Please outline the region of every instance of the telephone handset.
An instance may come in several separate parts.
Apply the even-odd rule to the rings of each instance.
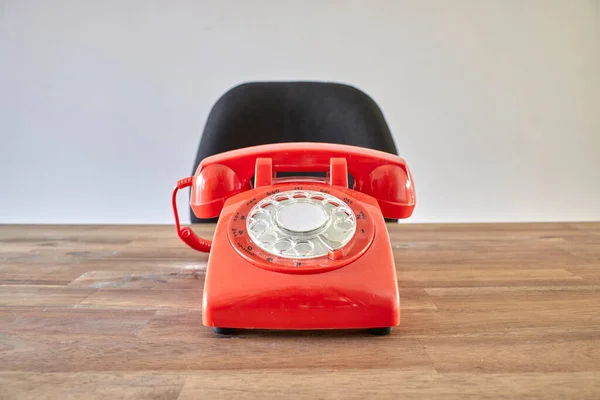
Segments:
[[[409,218],[415,206],[415,191],[411,174],[403,158],[385,152],[345,145],[318,143],[285,143],[258,146],[226,152],[203,159],[193,176],[178,181],[172,200],[178,235],[187,245],[199,251],[210,252],[203,301],[203,323],[221,334],[235,328],[294,329],[369,328],[375,333],[387,333],[399,323],[399,300],[394,262],[384,218]],[[219,217],[213,241],[200,238],[189,229],[180,227],[176,204],[177,190],[191,185],[190,207],[198,218]],[[294,177],[277,177],[279,172],[327,172],[326,178]],[[348,188],[348,173],[354,178],[354,188]]]

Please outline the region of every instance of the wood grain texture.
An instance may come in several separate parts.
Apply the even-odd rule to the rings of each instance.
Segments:
[[[247,331],[232,337],[217,337],[201,324],[201,302],[207,255],[195,252],[179,242],[172,226],[0,226],[0,399],[108,398],[197,399],[239,398],[362,399],[563,398],[600,399],[600,223],[550,223],[546,224],[463,224],[389,225],[401,292],[402,325],[387,337],[374,337],[362,331],[338,332],[281,332]],[[212,236],[213,225],[201,225],[195,229],[204,236]]]

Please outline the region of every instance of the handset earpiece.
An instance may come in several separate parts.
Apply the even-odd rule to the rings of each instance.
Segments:
[[[241,179],[233,169],[227,166],[220,164],[210,164],[201,166],[193,178],[190,201],[190,205],[195,215],[199,218],[213,218],[219,216],[226,199],[242,191],[250,188],[250,183]]]
[[[383,215],[386,218],[401,219],[411,217],[415,204],[415,192],[410,173],[406,167],[406,169],[399,165],[388,164],[384,164],[376,167],[368,173],[363,175],[354,176],[355,180],[354,189],[361,192],[369,195],[377,199]]]

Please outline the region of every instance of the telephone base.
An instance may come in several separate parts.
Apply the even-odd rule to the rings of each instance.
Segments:
[[[213,328],[218,335],[232,335],[232,329],[281,330],[369,330],[376,335],[386,335],[400,323],[400,304],[394,256],[384,220],[376,199],[348,188],[302,183],[288,183],[243,192],[227,199],[216,227],[208,264],[202,300],[202,325]],[[274,238],[285,237],[279,243],[284,245],[293,240],[283,236],[288,233],[276,231],[253,238],[246,232],[263,220],[276,225],[280,214],[268,217],[272,211],[251,211],[262,206],[262,200],[275,194],[292,202],[287,192],[324,199],[327,195],[336,198],[339,203],[327,203],[339,208],[343,202],[345,208],[337,211],[347,217],[353,213],[356,232],[341,254],[330,254],[311,257],[300,257],[301,250],[295,257],[278,257],[273,249],[268,251],[257,245],[265,235],[265,243]],[[323,239],[316,241],[293,239],[314,249]],[[342,240],[337,231],[327,232],[338,241]],[[262,208],[274,207],[272,202]],[[265,221],[263,228],[271,229]]]

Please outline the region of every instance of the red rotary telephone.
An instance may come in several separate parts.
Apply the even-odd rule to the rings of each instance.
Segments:
[[[221,334],[230,334],[236,329],[347,329],[366,328],[375,334],[388,334],[399,322],[399,295],[393,255],[384,218],[409,218],[415,206],[415,191],[410,171],[401,157],[379,151],[346,145],[318,143],[286,143],[251,147],[227,152],[203,159],[194,176],[180,180],[174,190],[172,201],[178,235],[187,245],[199,251],[210,252],[203,296],[203,323]],[[197,218],[219,218],[212,241],[197,237],[190,228],[180,226],[176,205],[177,190],[192,186],[190,204]],[[277,177],[278,172],[327,172],[327,178],[297,177]],[[348,188],[348,173],[355,179],[354,188]]]

